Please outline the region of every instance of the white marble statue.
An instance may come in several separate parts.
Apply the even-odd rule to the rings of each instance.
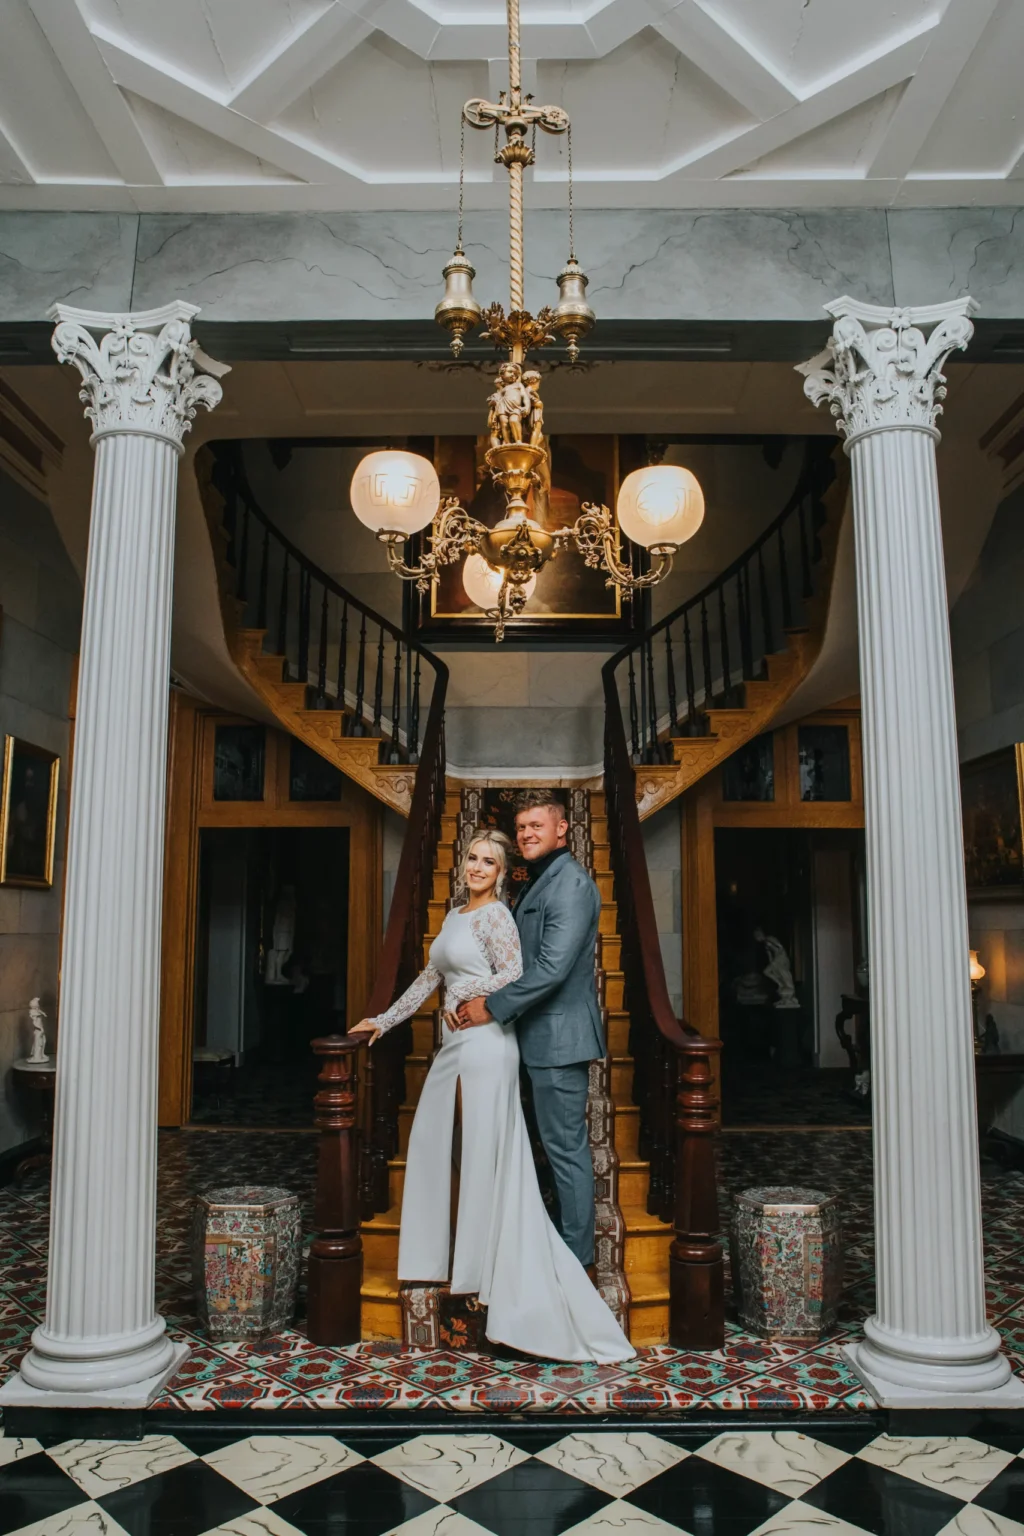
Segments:
[[[796,994],[790,962],[784,947],[776,937],[767,935],[758,927],[753,935],[756,942],[764,944],[768,952],[769,959],[763,973],[776,988],[779,995],[773,1006],[776,1010],[795,1010],[801,1007]]]
[[[50,1059],[46,1049],[46,1039],[44,1021],[47,1016],[40,1006],[40,1000],[38,996],[30,999],[29,1010],[29,1016],[33,1033],[31,1053],[28,1059],[31,1063],[40,1064],[47,1063]]]
[[[272,946],[267,953],[265,977],[265,984],[269,986],[289,986],[289,978],[283,974],[283,968],[292,954],[294,946],[296,913],[296,895],[294,886],[289,884],[282,887],[275,909],[272,928]]]

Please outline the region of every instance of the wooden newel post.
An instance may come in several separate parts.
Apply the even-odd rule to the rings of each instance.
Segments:
[[[670,1343],[676,1348],[713,1351],[724,1344],[724,1264],[720,1240],[714,1141],[718,1117],[718,1101],[713,1090],[712,1058],[722,1049],[719,1041],[695,1039],[678,1052],[679,1077],[675,1108],[676,1164],[674,1219],[675,1235],[670,1247]]]
[[[334,1035],[312,1041],[312,1049],[322,1062],[314,1105],[314,1123],[320,1133],[314,1219],[316,1234],[310,1249],[307,1276],[308,1300],[307,1335],[314,1344],[343,1346],[361,1340],[361,1291],[363,1263],[359,1205],[357,1140],[355,1136],[357,1092],[355,1061],[360,1039]]]

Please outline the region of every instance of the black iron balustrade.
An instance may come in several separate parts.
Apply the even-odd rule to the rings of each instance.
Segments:
[[[825,518],[823,498],[834,477],[831,439],[810,439],[798,482],[780,513],[746,551],[713,581],[627,646],[613,659],[620,705],[629,722],[629,756],[634,765],[672,761],[672,737],[706,734],[708,708],[742,706],[742,683],[763,677],[767,657],[784,648],[786,632],[803,626],[807,600],[813,595],[815,572],[821,553],[819,533]]]

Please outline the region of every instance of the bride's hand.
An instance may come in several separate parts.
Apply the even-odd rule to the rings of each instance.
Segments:
[[[381,1035],[382,1031],[372,1020],[364,1019],[348,1031],[348,1035],[369,1035],[368,1045],[372,1046]]]

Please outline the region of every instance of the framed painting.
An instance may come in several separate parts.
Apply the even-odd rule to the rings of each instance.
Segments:
[[[1024,744],[1018,743],[961,765],[961,781],[966,879],[969,898],[973,900],[1024,900],[1024,859],[1022,855],[1022,823],[1024,819]]]
[[[517,638],[588,636],[597,639],[626,639],[644,624],[645,598],[626,602],[617,588],[607,586],[604,572],[587,567],[575,548],[563,550],[542,568],[525,613],[507,630],[505,646],[514,645]],[[615,507],[621,477],[645,462],[642,439],[604,434],[559,434],[551,437],[551,482],[532,489],[527,498],[531,516],[547,531],[574,524],[585,501]],[[462,581],[462,560],[444,568],[426,595],[407,589],[409,627],[429,641],[486,640],[492,635],[493,623],[467,596]],[[443,496],[456,496],[473,517],[492,528],[505,516],[504,499],[485,464],[486,437],[452,436],[434,439],[434,458]],[[421,535],[414,542],[413,564],[423,552]]]
[[[45,888],[52,886],[59,768],[59,755],[7,734],[5,741],[2,792],[0,799],[0,885]]]

